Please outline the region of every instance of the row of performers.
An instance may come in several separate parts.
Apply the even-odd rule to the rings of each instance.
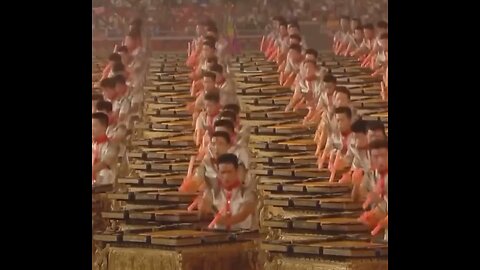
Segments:
[[[144,95],[143,89],[148,65],[148,55],[144,46],[145,42],[141,19],[135,19],[130,24],[129,31],[125,38],[122,46],[115,46],[114,52],[109,56],[99,81],[92,82],[92,186],[113,184],[120,170],[126,168],[126,145],[130,135],[134,119],[139,118],[142,112],[143,99]],[[123,158],[123,164],[118,164],[119,156]],[[96,91],[93,86],[98,86],[101,91]]]
[[[352,197],[354,201],[363,202],[363,206],[367,211],[358,219],[372,228],[373,236],[384,232],[384,238],[388,241],[388,141],[383,123],[379,121],[368,122],[361,119],[352,104],[350,91],[347,87],[337,86],[337,78],[326,69],[317,65],[318,52],[313,49],[305,49],[298,25],[294,22],[287,22],[283,17],[274,17],[272,21],[272,32],[262,38],[261,49],[268,59],[277,63],[280,75],[279,84],[291,88],[293,95],[284,111],[290,111],[305,108],[309,110],[303,121],[304,125],[317,127],[314,139],[317,144],[316,157],[319,170],[327,167],[331,174],[330,181],[334,182],[338,173],[342,172],[339,182],[353,185]],[[333,53],[346,59],[357,59],[360,66],[371,70],[373,76],[383,77],[380,84],[382,100],[387,100],[388,86],[388,24],[383,21],[378,22],[375,29],[372,24],[361,24],[360,20],[342,16],[340,20],[340,28],[333,38]]]
[[[225,38],[220,36],[215,21],[207,20],[197,24],[197,31],[198,37],[189,43],[187,66],[193,68],[190,77],[192,81],[191,94],[197,99],[187,106],[193,117],[192,125],[195,127],[194,140],[199,149],[198,155],[192,157],[189,170],[180,188],[182,192],[200,192],[200,196],[189,206],[189,210],[197,209],[202,213],[214,213],[215,217],[208,227],[220,229],[258,229],[258,221],[256,186],[255,178],[250,171],[251,163],[251,153],[248,148],[249,136],[249,127],[241,124],[240,117],[241,105],[236,93],[237,86],[234,79],[234,75],[229,69],[230,56],[227,51],[229,45]],[[200,165],[193,171],[194,161],[200,161]]]

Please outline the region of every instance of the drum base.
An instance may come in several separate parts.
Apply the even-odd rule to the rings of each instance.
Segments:
[[[264,264],[264,270],[354,270],[388,270],[388,259],[348,259],[340,260],[315,258],[295,257],[288,257],[281,255],[273,255],[273,257]]]
[[[169,250],[163,249],[112,246],[108,248],[108,267],[97,267],[97,269],[120,270],[152,270],[156,269],[169,270],[223,270],[227,269],[236,270],[244,270],[255,269],[256,260],[256,247],[253,241],[248,241],[244,242],[216,245],[206,245],[173,249]]]
[[[108,221],[102,218],[101,216],[101,212],[108,211],[110,211],[111,203],[109,199],[107,198],[106,193],[99,193],[97,194],[92,194],[92,229],[94,232],[97,231],[103,231],[107,228]]]

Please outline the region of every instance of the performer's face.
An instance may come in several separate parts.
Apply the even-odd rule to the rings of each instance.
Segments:
[[[295,50],[294,49],[290,49],[289,52],[290,55],[293,60],[297,61],[301,58],[301,54]]]
[[[359,26],[359,21],[355,20],[351,20],[350,25],[351,30],[354,31],[355,28]]]
[[[203,49],[202,47],[203,52],[206,57],[210,57],[213,56],[214,52],[214,49],[207,45],[203,45]]]
[[[279,21],[275,21],[277,20],[273,21],[273,24],[274,30],[278,30],[279,28]]]
[[[339,92],[337,92],[335,93],[334,102],[334,106],[337,108],[342,107],[346,107],[350,105],[350,101],[347,95],[343,93]]]
[[[385,33],[389,32],[388,31],[388,28],[384,28],[378,27],[376,28],[377,30],[377,34],[379,35]]]
[[[211,70],[213,66],[217,64],[216,62],[207,62],[207,67],[210,71]]]
[[[97,110],[97,112],[101,112],[107,115],[109,119],[109,124],[113,123],[112,118],[113,120],[113,112],[111,111],[109,112],[105,110]]]
[[[341,133],[347,132],[350,128],[351,124],[351,121],[345,113],[338,113],[334,116],[336,117],[338,127]]]
[[[129,52],[131,52],[135,49],[137,45],[137,41],[133,38],[129,36],[127,36],[125,40],[125,44],[127,47]]]
[[[207,115],[211,116],[215,116],[218,112],[220,109],[220,104],[209,100],[206,100],[205,103],[205,108]]]
[[[231,185],[237,178],[238,177],[237,170],[233,164],[225,163],[221,164],[219,164],[219,171],[220,181],[222,181],[222,184],[225,186]]]
[[[317,71],[315,66],[311,63],[305,63],[306,67],[305,65],[307,76],[308,77],[310,77],[315,76],[316,72]]]
[[[372,164],[378,171],[383,173],[384,172],[388,171],[388,149],[384,148],[379,148],[381,149],[372,149],[371,152],[371,156]]]
[[[215,81],[210,77],[204,77],[203,80],[203,84],[206,91],[211,90],[213,89],[215,85]]]
[[[367,133],[367,139],[369,143],[375,140],[379,140],[384,139],[386,138],[382,130],[368,130]]]
[[[305,56],[305,60],[311,60],[315,61],[316,59],[314,55],[312,54],[306,54]]]
[[[206,34],[206,36],[210,36],[216,38],[217,38],[217,34],[216,33],[211,31],[207,31]]]
[[[359,132],[360,133],[354,133],[355,139],[355,147],[360,150],[364,150],[368,148],[368,142],[367,135],[363,133]]]
[[[216,77],[215,81],[216,83],[220,83],[224,82],[224,78],[225,79],[222,73],[216,72]]]
[[[121,57],[121,61],[124,65],[128,65],[128,54],[124,52],[120,52],[122,53],[119,53]]]
[[[106,130],[106,127],[102,125],[98,119],[92,119],[92,136],[93,138],[97,138],[102,135],[105,134]]]
[[[230,129],[224,126],[216,126],[215,129],[215,131],[223,131],[229,134],[230,138],[233,138],[235,134],[234,130],[230,130]],[[236,142],[231,142],[234,143]],[[233,124],[233,121],[232,122]]]
[[[290,35],[295,34],[299,34],[299,29],[296,27],[289,26],[288,29],[289,36]]]
[[[198,36],[204,35],[205,33],[205,31],[204,26],[198,25],[197,23],[196,28],[196,32]]]
[[[324,85],[324,87],[327,92],[328,93],[330,94],[334,92],[336,85],[335,83],[331,82],[326,82]]]
[[[230,148],[230,144],[222,137],[213,137],[211,141],[212,153],[213,154],[215,155],[215,158],[219,156],[227,153],[229,148]]]
[[[105,99],[108,100],[112,101],[116,97],[116,93],[115,88],[108,88],[106,87],[101,90],[103,90],[103,94]]]
[[[348,29],[349,24],[348,20],[344,19],[341,19],[340,22],[341,28],[344,30]]]
[[[364,29],[364,34],[365,38],[370,39],[374,38],[375,36],[375,32],[371,29]]]
[[[126,85],[121,83],[117,83],[115,87],[115,90],[117,94],[115,95],[120,96],[121,96],[125,95],[128,90],[128,89]]]
[[[362,40],[363,38],[363,31],[361,30],[357,30],[359,29],[355,30],[354,34],[354,38],[357,40]]]

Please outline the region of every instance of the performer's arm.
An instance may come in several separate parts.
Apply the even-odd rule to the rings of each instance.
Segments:
[[[256,205],[254,202],[250,202],[243,204],[241,208],[239,213],[230,217],[227,223],[231,225],[234,225],[243,221],[255,211]]]
[[[248,190],[250,199],[243,203],[241,207],[239,212],[237,214],[229,216],[224,216],[218,220],[217,224],[229,226],[234,225],[243,221],[256,211],[256,196],[254,192],[253,191],[249,191]]]

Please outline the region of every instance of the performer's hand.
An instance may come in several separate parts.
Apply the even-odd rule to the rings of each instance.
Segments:
[[[358,221],[359,221],[368,226],[368,227],[373,229],[374,228],[378,225],[381,220],[385,218],[385,214],[377,208],[374,209],[366,212],[365,212],[359,217]]]
[[[188,104],[187,102],[186,109],[189,113],[193,114],[195,103],[193,102],[189,102]]]
[[[328,167],[327,167],[330,172],[331,170],[331,172],[335,170],[334,168],[334,164],[337,153],[337,151],[336,150],[332,150],[329,155]]]
[[[217,221],[217,224],[220,225],[227,226],[231,226],[231,214],[224,214],[226,215],[221,215]]]
[[[202,214],[208,214],[212,212],[211,206],[212,207],[211,201],[205,198],[199,198],[198,205],[198,209],[201,215]]]
[[[388,228],[388,215],[383,219],[382,219],[372,231],[371,234],[373,236],[377,235],[380,231],[386,228]]]
[[[379,221],[375,219],[375,216],[373,212],[371,211],[367,211],[369,212],[365,212],[358,218],[358,222],[359,221],[370,228],[374,228],[375,226],[378,222]]]
[[[206,153],[207,149],[206,150],[204,144],[201,144],[199,148],[198,153],[196,157],[196,160],[202,160],[204,157]]]
[[[121,138],[118,136],[114,136],[109,140],[112,142],[118,144],[122,142],[122,138]]]
[[[355,169],[352,174],[352,181],[354,185],[360,185],[363,179],[364,173],[362,169]]]
[[[384,69],[380,68],[378,69],[374,72],[373,72],[371,76],[374,77],[380,76],[383,75],[383,70]]]
[[[318,169],[321,170],[322,170],[326,167],[324,166],[325,160],[325,156],[323,152],[322,152],[321,156],[320,154],[317,160]]]
[[[187,174],[186,178],[185,176],[184,178],[180,187],[179,186],[179,191],[182,192],[190,193],[197,192],[198,188],[198,185],[194,180],[192,176]]]
[[[342,157],[338,151],[337,154],[335,157],[335,159],[333,165],[333,169],[338,171],[339,170],[343,169],[346,166],[344,161]]]
[[[347,172],[343,174],[341,180],[340,178],[339,183],[346,184],[351,184],[352,181],[351,176],[351,172],[349,172],[351,171]]]
[[[367,197],[362,207],[364,208],[362,209],[367,209],[368,206],[373,203],[374,204],[379,203],[381,199],[378,193],[374,192],[369,192],[367,195]]]
[[[388,99],[388,94],[386,86],[385,88],[385,84],[383,81],[380,83],[381,87],[381,96],[384,101],[387,101]]]
[[[201,196],[197,196],[193,202],[188,206],[187,211],[190,212],[196,210],[194,209],[198,209],[200,201],[201,201]]]

